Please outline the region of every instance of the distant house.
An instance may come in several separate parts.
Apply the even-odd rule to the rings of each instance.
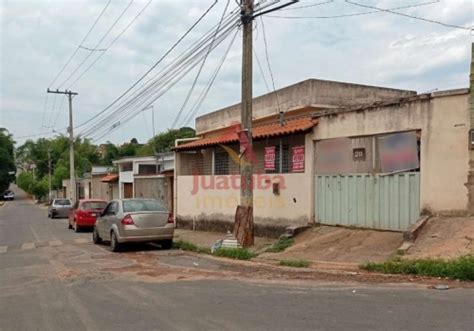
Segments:
[[[287,226],[312,224],[316,223],[402,231],[417,221],[422,212],[440,213],[465,212],[468,204],[467,188],[469,165],[469,90],[465,89],[419,94],[413,91],[311,79],[253,99],[253,140],[252,161],[254,174],[254,221],[257,234],[278,236]],[[176,216],[178,226],[200,229],[232,230],[235,211],[240,199],[240,105],[238,104],[196,118],[197,139],[180,143],[175,147],[176,157]]]
[[[120,198],[135,198],[133,197],[153,198],[162,201],[171,211],[173,208],[173,196],[174,158],[174,153],[161,153],[154,156],[144,156],[126,157],[112,161],[118,168],[118,185]]]

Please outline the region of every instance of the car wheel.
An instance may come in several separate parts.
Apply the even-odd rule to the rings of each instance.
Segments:
[[[160,246],[163,247],[161,248],[167,250],[172,248],[173,242],[173,240],[171,239],[169,240],[164,240],[160,242]]]
[[[98,231],[97,227],[94,227],[93,232],[93,243],[96,244],[101,244],[102,240],[99,235],[98,232]]]
[[[120,246],[121,246],[117,239],[117,237],[114,231],[112,231],[111,234],[110,244],[110,248],[112,252],[119,252],[120,250]]]
[[[78,233],[79,231],[80,233],[80,229],[79,226],[78,226],[76,221],[75,220],[73,226],[74,232]]]

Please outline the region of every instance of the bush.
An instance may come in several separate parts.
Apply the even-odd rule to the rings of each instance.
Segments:
[[[31,194],[32,192],[33,187],[34,183],[34,178],[32,173],[30,172],[21,172],[17,177],[16,182],[19,187],[26,192]]]
[[[49,190],[48,180],[46,177],[42,179],[42,180],[34,182],[33,186],[32,187],[32,192],[38,200],[40,200],[48,194]]]
[[[244,248],[220,248],[214,252],[213,255],[221,257],[225,257],[242,260],[249,260],[257,255],[253,253]]]
[[[266,252],[273,252],[271,253],[281,252],[283,251],[294,244],[294,240],[290,238],[283,236],[284,237],[280,237],[279,240],[266,250]]]
[[[210,248],[204,247],[200,247],[190,242],[180,240],[178,241],[173,242],[173,248],[175,249],[179,249],[187,251],[193,251],[191,252],[210,254]]]
[[[401,274],[410,274],[423,276],[440,277],[446,277],[451,279],[468,280],[474,281],[474,255],[467,255],[453,260],[431,259],[403,260],[400,258],[395,258],[382,263],[368,263],[360,266],[360,268],[368,271],[372,271],[384,273]]]
[[[310,262],[306,260],[281,260],[279,264],[282,266],[285,266],[299,268],[305,268],[309,266],[310,264]]]

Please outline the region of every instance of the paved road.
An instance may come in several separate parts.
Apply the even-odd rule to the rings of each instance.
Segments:
[[[66,220],[47,220],[45,210],[33,204],[18,193],[18,199],[0,208],[0,247],[5,247],[0,252],[0,330],[448,330],[473,330],[474,292],[470,289],[455,289],[447,291],[436,291],[423,288],[392,285],[378,286],[342,283],[325,283],[293,281],[280,282],[272,281],[281,275],[275,274],[263,279],[224,263],[175,251],[163,251],[147,246],[132,247],[125,253],[113,254],[105,246],[95,246],[90,243],[90,233],[75,234],[66,228]]]

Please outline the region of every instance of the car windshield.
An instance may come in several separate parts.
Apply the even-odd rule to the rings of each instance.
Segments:
[[[14,193],[10,191],[5,191],[4,194],[7,195]]]
[[[152,211],[156,211],[165,212],[168,210],[160,204],[157,200],[148,200],[142,199],[144,200],[129,200],[123,201],[123,211],[126,212]]]
[[[58,199],[54,201],[54,204],[57,205],[71,205],[71,201],[67,199]]]
[[[82,209],[87,209],[85,210],[92,209],[104,209],[107,204],[106,202],[98,201],[90,201],[88,202],[84,202],[82,205]]]

